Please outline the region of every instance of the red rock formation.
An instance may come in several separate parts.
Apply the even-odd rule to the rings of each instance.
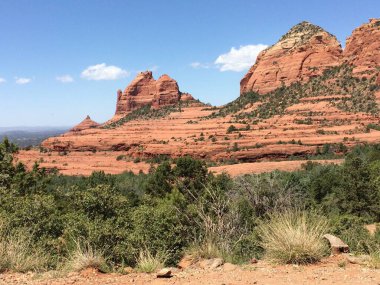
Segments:
[[[274,45],[261,52],[258,57],[256,62],[241,81],[240,86],[240,93],[242,94],[251,91],[259,92],[261,94],[267,93],[279,87],[283,84],[288,85],[297,81],[305,81],[314,76],[320,75],[324,69],[330,66],[334,66],[339,64],[342,54],[342,50],[341,46],[335,37],[319,27],[306,22],[303,22],[295,26]]]
[[[118,91],[117,94],[118,96],[116,110],[116,115],[122,115],[130,111],[137,109],[146,104],[151,103],[156,93],[155,81],[152,75],[152,71],[147,71],[138,74],[134,80],[128,85],[124,92]]]
[[[70,132],[78,132],[86,129],[95,128],[99,126],[99,124],[91,119],[90,116],[87,116],[83,121],[71,129]]]
[[[181,98],[181,94],[177,82],[166,74],[161,76],[158,80],[154,79],[151,71],[147,71],[139,74],[136,77],[122,93],[120,89],[117,93],[118,96],[116,109],[116,115],[122,115],[148,104],[152,104],[153,108],[158,108],[162,106],[173,105],[177,103]],[[192,98],[190,94],[186,99]]]
[[[189,101],[193,101],[195,100],[193,96],[191,94],[187,93],[182,93],[181,96],[181,101],[185,102]]]
[[[155,83],[156,89],[156,93],[152,102],[153,109],[154,108],[159,108],[160,106],[173,105],[177,103],[180,99],[180,94],[178,85],[176,81],[165,74],[160,77]]]
[[[344,51],[344,57],[347,62],[356,66],[354,70],[357,73],[374,70],[376,66],[380,66],[380,19],[370,19],[369,23],[363,25],[354,30],[350,37],[346,40],[346,47]]]

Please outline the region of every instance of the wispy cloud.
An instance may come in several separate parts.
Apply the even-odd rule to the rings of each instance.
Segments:
[[[154,65],[152,66],[147,70],[149,70],[153,72],[157,71],[159,68],[159,66],[158,65]]]
[[[191,65],[190,66],[195,69],[208,69],[212,67],[212,64],[206,63],[197,62],[193,62],[189,64]]]
[[[74,81],[73,77],[67,74],[65,75],[58,76],[57,75],[56,80],[61,82],[64,83],[69,83]]]
[[[15,80],[16,84],[23,85],[30,83],[33,80],[30,78],[26,78],[20,77],[22,78],[15,77]]]
[[[220,71],[231,71],[240,72],[248,69],[254,64],[259,53],[263,50],[269,46],[262,44],[258,44],[256,45],[251,45],[241,46],[238,48],[232,47],[229,52],[221,55],[215,60],[214,64],[218,67]]]
[[[3,83],[7,82],[6,81],[6,79],[5,78],[1,78],[0,76],[0,84]]]
[[[91,66],[90,66],[84,70],[81,74],[81,77],[88,80],[115,80],[126,77],[130,75],[130,72],[122,69],[120,67],[109,65],[111,66],[108,66],[104,63],[100,63],[102,64],[98,64]]]

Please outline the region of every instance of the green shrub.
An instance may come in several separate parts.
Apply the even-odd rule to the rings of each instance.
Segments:
[[[234,125],[230,125],[228,128],[226,133],[228,134],[232,133],[236,131],[238,131],[238,130]]]

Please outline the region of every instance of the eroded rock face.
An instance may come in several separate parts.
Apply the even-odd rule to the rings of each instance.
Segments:
[[[181,99],[181,93],[179,90],[178,83],[173,79],[167,75],[163,75],[157,80],[154,79],[151,71],[147,71],[139,74],[136,77],[123,92],[120,89],[117,93],[118,99],[117,97],[116,115],[122,115],[151,103],[153,108],[160,108],[161,106],[174,105]]]
[[[369,23],[363,25],[354,30],[350,37],[349,36],[346,42],[346,47],[344,51],[344,57],[347,62],[355,66],[354,72],[359,73],[369,71],[373,71],[378,66],[380,66],[380,19],[370,19]]]
[[[71,129],[70,132],[80,132],[80,131],[92,128],[95,128],[99,126],[99,124],[91,119],[90,116],[87,116],[83,121]]]
[[[120,89],[117,93],[116,115],[121,115],[127,112],[137,109],[146,104],[151,103],[156,93],[155,81],[152,75],[152,71],[147,71],[138,74],[135,78],[126,88],[122,93]]]
[[[159,108],[160,106],[164,106],[176,104],[180,99],[180,94],[178,85],[176,81],[165,74],[160,77],[155,83],[155,89],[156,93],[154,96],[152,103],[153,108]]]
[[[277,43],[263,51],[259,55],[256,62],[241,81],[240,86],[240,93],[242,94],[253,91],[263,94],[267,93],[279,87],[283,84],[288,85],[297,81],[306,81],[311,77],[320,75],[327,67],[335,66],[339,64],[342,56],[342,48],[336,37],[319,27],[307,22],[302,22],[294,27],[280,39]]]

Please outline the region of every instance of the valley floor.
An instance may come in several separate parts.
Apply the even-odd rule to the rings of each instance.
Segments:
[[[154,285],[179,284],[225,285],[260,284],[274,285],[289,284],[336,284],[340,285],[361,284],[380,284],[380,269],[370,269],[360,265],[347,263],[344,258],[338,257],[327,258],[318,264],[306,266],[296,266],[292,265],[280,266],[275,266],[261,261],[253,265],[237,266],[230,264],[226,264],[214,270],[187,269],[183,271],[175,272],[173,277],[168,279],[159,279],[153,274],[148,274],[134,273],[126,275],[110,274],[103,274],[97,273],[91,270],[87,270],[77,274],[70,274],[66,277],[57,277],[52,273],[48,273],[43,275],[23,274],[13,274],[9,273],[0,275],[0,284],[7,284],[11,285],[22,284],[60,285],[69,284],[83,285],[88,284],[98,285],[109,284],[150,284]]]
[[[109,174],[120,174],[127,171],[131,171],[137,174],[140,172],[149,173],[150,164],[143,161],[136,163],[132,161],[118,160],[118,156],[124,156],[125,152],[99,152],[95,153],[89,152],[71,152],[66,155],[61,155],[57,152],[47,153],[41,153],[35,150],[29,151],[25,151],[21,150],[16,156],[16,161],[22,161],[30,170],[36,161],[39,162],[40,167],[44,167],[49,169],[53,168],[57,168],[62,175],[81,175],[88,176],[94,171],[103,171]],[[218,174],[225,172],[229,174],[233,177],[246,174],[269,172],[276,170],[285,171],[294,171],[300,169],[302,165],[309,160],[290,160],[288,161],[261,161],[249,163],[242,163],[209,167],[210,171]],[[332,160],[311,160],[323,164],[332,163],[339,164],[344,160],[340,159]]]

